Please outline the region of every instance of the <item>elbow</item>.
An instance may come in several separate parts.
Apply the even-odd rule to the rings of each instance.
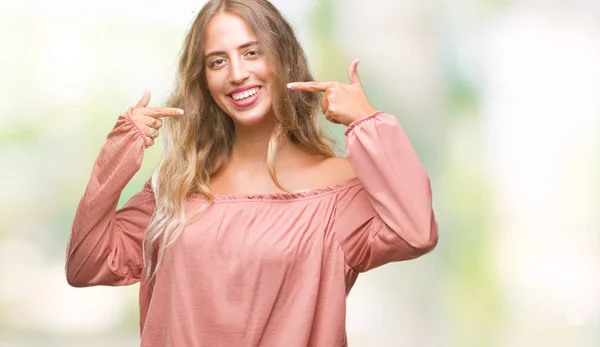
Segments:
[[[109,286],[128,285],[138,282],[141,277],[141,269],[134,273],[121,274],[117,273],[115,268],[105,264],[102,265],[100,262],[90,262],[89,259],[77,261],[74,261],[74,258],[68,258],[65,269],[66,281],[71,287],[80,288],[98,286]]]
[[[422,234],[428,236],[422,240],[418,242],[413,246],[418,254],[419,256],[424,255],[433,251],[438,243],[438,227],[437,222],[432,213],[428,229],[423,230]]]
[[[90,286],[89,282],[81,276],[79,275],[80,271],[78,271],[71,266],[67,263],[65,270],[67,283],[71,286],[77,288],[81,288]]]
[[[435,249],[436,246],[438,241],[437,237],[433,237],[426,241],[420,242],[417,244],[412,246],[412,250],[411,254],[412,254],[409,259],[411,259],[418,258],[427,254],[431,252]]]
[[[418,249],[421,255],[424,255],[433,251],[437,245],[438,241],[438,238],[437,233],[434,235],[432,234],[429,240],[418,247]]]
[[[77,288],[81,288],[90,287],[83,281],[81,281],[75,277],[71,277],[67,276],[67,283],[72,287]]]
[[[71,274],[67,272],[66,278],[67,282],[71,287],[80,288],[87,287],[86,283],[76,276]]]
[[[437,222],[432,211],[432,214],[429,233],[429,238],[428,242],[426,242],[422,248],[422,249],[424,251],[423,255],[424,254],[428,253],[434,250],[438,243],[438,227]]]
[[[92,276],[89,276],[89,271],[86,271],[85,259],[80,259],[77,252],[73,253],[68,253],[66,262],[65,267],[65,272],[67,283],[71,286],[77,288],[89,287],[94,285]]]

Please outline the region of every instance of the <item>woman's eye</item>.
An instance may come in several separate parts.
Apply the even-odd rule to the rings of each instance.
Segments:
[[[260,55],[260,51],[258,50],[251,50],[246,53],[247,56],[253,57],[258,56]]]
[[[225,63],[225,59],[219,58],[220,59],[216,59],[209,64],[210,67],[212,68],[217,67]]]

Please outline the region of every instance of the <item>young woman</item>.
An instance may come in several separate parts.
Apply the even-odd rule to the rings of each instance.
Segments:
[[[150,96],[147,92],[137,105],[119,117],[100,154],[74,220],[66,264],[67,280],[72,286],[127,285],[140,282],[141,346],[346,346],[345,317],[346,297],[360,273],[390,262],[416,258],[434,249],[437,241],[437,226],[433,215],[429,179],[396,117],[375,110],[366,98],[357,73],[358,60],[349,65],[350,84],[312,81],[302,49],[290,26],[268,0],[211,0],[203,7],[188,33],[180,60],[177,86],[167,107],[148,107]],[[163,158],[151,181],[120,210],[115,211],[121,192],[140,166],[145,148],[153,145],[160,129],[165,137]],[[318,125],[319,93],[324,93],[320,106],[329,121],[346,125],[347,159],[336,157],[331,143]]]

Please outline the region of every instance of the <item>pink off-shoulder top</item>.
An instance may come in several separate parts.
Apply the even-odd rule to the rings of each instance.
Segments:
[[[434,217],[429,178],[401,126],[393,115],[377,112],[351,124],[346,131],[347,156],[358,177],[337,185],[296,193],[218,195],[215,202],[186,225],[179,239],[168,250],[153,282],[141,281],[139,303],[140,309],[141,347],[221,347],[280,347],[347,346],[345,324],[346,298],[359,274],[390,262],[413,259],[431,251],[437,243],[437,225]],[[90,180],[76,212],[67,251],[66,273],[68,282],[77,287],[98,285],[119,286],[140,282],[143,274],[142,238],[155,207],[154,195],[149,183],[121,209],[116,210],[121,192],[140,167],[144,152],[144,136],[125,113],[120,116],[97,158]],[[206,201],[198,195],[187,199],[187,208],[196,210]]]

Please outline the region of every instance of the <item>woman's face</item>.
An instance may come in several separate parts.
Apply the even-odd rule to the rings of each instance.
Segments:
[[[255,35],[249,26],[239,16],[225,12],[217,15],[209,22],[205,43],[204,59],[207,84],[212,97],[220,108],[231,117],[236,125],[252,125],[261,122],[272,109],[274,90],[274,75],[269,66]]]

